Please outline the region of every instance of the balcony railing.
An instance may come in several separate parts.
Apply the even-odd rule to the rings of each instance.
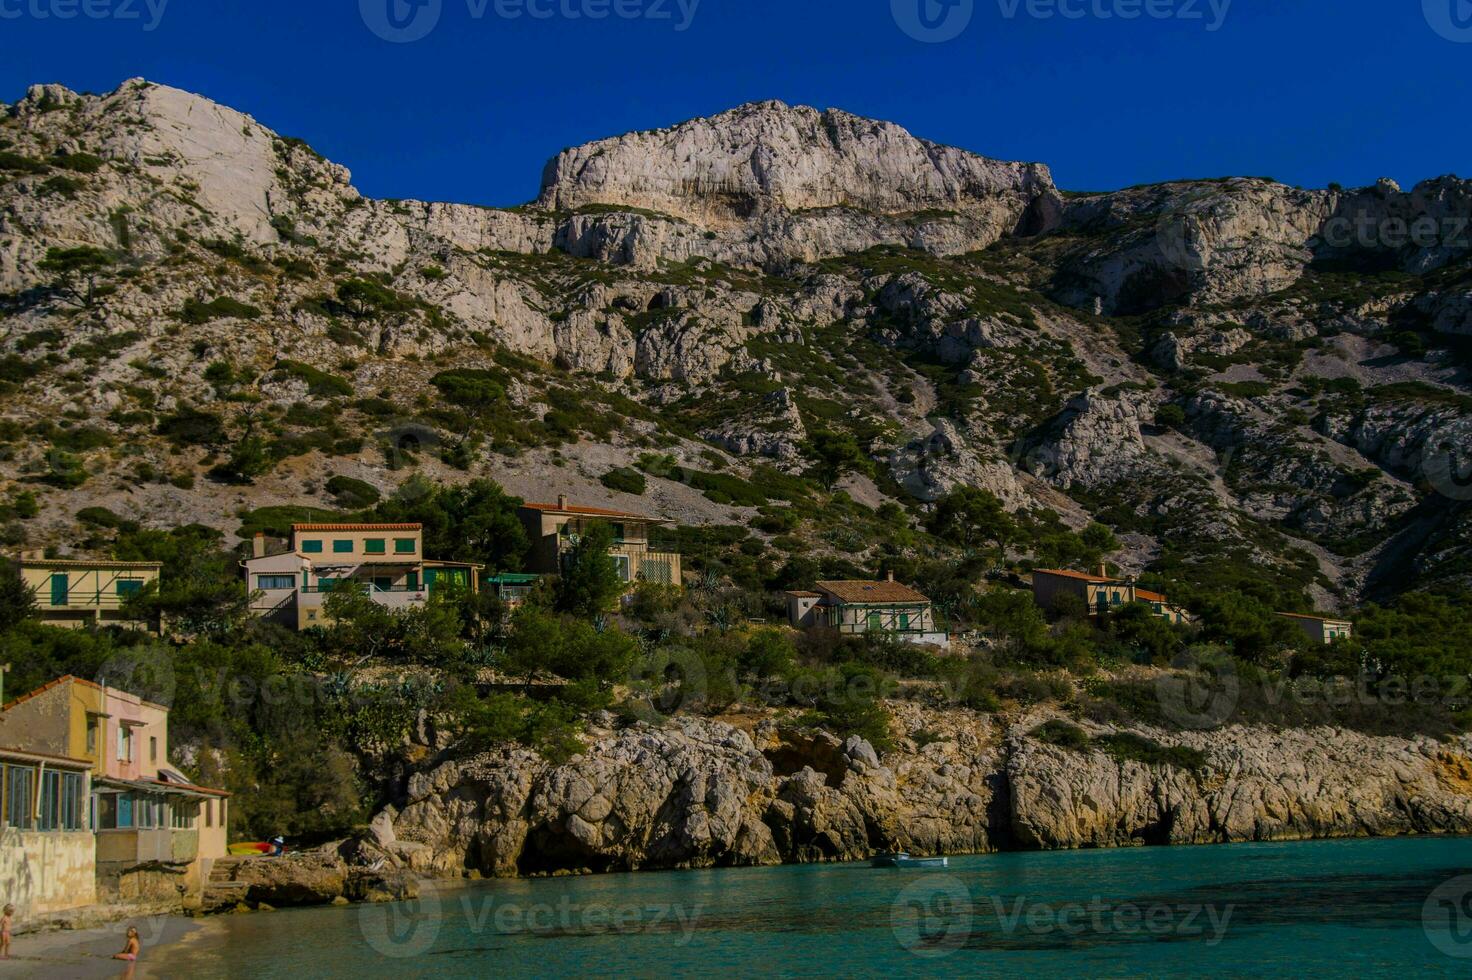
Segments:
[[[59,603],[55,601],[57,597],[54,593],[42,591],[37,594],[38,603],[42,608],[57,609],[96,608],[119,608],[130,596],[117,594],[113,592],[70,590],[64,602]]]

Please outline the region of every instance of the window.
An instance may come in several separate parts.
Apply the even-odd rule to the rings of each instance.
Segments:
[[[90,755],[95,755],[97,751],[99,726],[99,718],[95,715],[88,714],[86,725],[86,752]]]
[[[876,612],[870,612],[867,617],[867,629],[873,631],[877,631],[882,629],[882,617],[880,613]]]
[[[899,630],[906,631],[910,629],[910,613],[899,613]]]
[[[121,829],[129,829],[135,827],[135,809],[133,796],[127,794],[117,794],[116,799],[117,806],[116,819],[116,828]]]
[[[301,552],[305,554],[320,554],[324,551],[322,540],[304,540],[301,544]]]
[[[157,762],[158,758],[158,738],[150,735],[149,740],[150,762]]]
[[[62,779],[60,826],[63,831],[78,831],[86,829],[85,812],[86,790],[86,780],[83,773],[64,773]]]
[[[36,829],[43,831],[55,831],[58,826],[61,780],[61,773],[54,770],[47,770],[42,774],[39,807],[37,816]]]
[[[295,575],[289,574],[285,575],[258,575],[257,580],[257,588],[267,591],[276,590],[290,590],[295,588]]]
[[[407,555],[417,554],[417,541],[413,538],[401,538],[394,541],[394,553],[400,555]]]
[[[119,597],[125,597],[137,595],[141,592],[144,584],[142,580],[119,580],[116,584],[116,592]]]
[[[393,585],[394,581],[392,577],[374,577],[372,581],[374,589],[381,592],[388,592],[393,590]]]
[[[122,762],[132,762],[134,757],[133,742],[133,733],[131,728],[125,724],[121,724],[118,729],[116,760]]]
[[[350,539],[339,539],[333,541],[333,553],[338,554],[350,554],[354,552],[354,541]]]
[[[317,584],[317,588],[319,592],[327,593],[333,591],[336,587],[339,580],[335,578],[319,578]]]
[[[68,604],[69,598],[69,577],[65,574],[53,574],[50,580],[51,606],[64,606]]]
[[[611,524],[612,535],[616,543],[623,543],[626,539],[626,532],[625,525],[620,523]]]
[[[32,829],[32,818],[31,806],[33,798],[36,770],[28,767],[5,766],[6,806],[6,821],[9,826],[23,830]]]
[[[386,554],[386,543],[385,539],[368,539],[364,541],[364,550],[366,554],[375,555],[382,555]]]

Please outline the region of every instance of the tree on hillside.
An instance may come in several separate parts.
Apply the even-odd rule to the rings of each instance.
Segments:
[[[523,500],[507,494],[499,484],[489,479],[477,479],[460,486],[438,486],[416,476],[405,482],[394,495],[370,512],[371,519],[393,523],[410,522],[424,524],[424,544],[426,553],[447,560],[481,563],[494,571],[516,571],[522,569],[529,543],[525,529],[516,512]]]
[[[852,434],[827,430],[820,430],[813,433],[809,440],[809,450],[816,460],[816,475],[827,489],[832,489],[846,472],[856,472],[872,476],[874,469],[874,463],[861,448]]]
[[[7,559],[0,558],[0,635],[32,616],[35,610],[35,596],[24,583],[18,566]]]
[[[99,281],[115,263],[113,256],[104,250],[89,246],[70,248],[50,248],[40,263],[40,269],[52,275],[51,287],[54,292],[71,300],[75,305],[86,308],[92,307],[99,296]]]
[[[585,617],[591,617],[608,611],[626,588],[619,569],[610,552],[614,544],[613,530],[608,524],[598,523],[590,527],[578,540],[564,557],[562,570],[555,592],[555,605],[558,611]]]
[[[960,485],[940,501],[930,519],[929,526],[932,533],[969,549],[989,545],[1000,548],[1015,539],[1017,532],[1016,524],[995,495],[984,489]]]

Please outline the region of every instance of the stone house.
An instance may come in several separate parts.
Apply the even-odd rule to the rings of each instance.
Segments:
[[[817,583],[815,591],[795,591],[787,593],[789,621],[796,629],[827,627],[848,635],[886,633],[911,643],[949,647],[949,633],[938,622],[930,599],[908,586],[895,582],[892,573],[883,581],[826,581]]]
[[[530,572],[552,574],[560,573],[564,555],[575,545],[579,537],[595,524],[608,524],[612,529],[615,542],[610,552],[625,583],[647,582],[679,586],[682,580],[681,556],[677,553],[654,550],[651,546],[651,530],[669,522],[641,515],[609,509],[572,505],[566,495],[560,495],[555,503],[528,503],[519,508],[518,514],[532,544],[527,564]]]
[[[1140,588],[1132,578],[1121,579],[1109,575],[1102,564],[1094,574],[1059,569],[1037,569],[1032,572],[1032,588],[1036,604],[1046,610],[1054,610],[1061,598],[1071,596],[1081,601],[1090,616],[1098,616],[1133,602],[1140,602],[1149,606],[1156,615],[1175,623],[1189,623],[1193,618],[1185,610],[1172,604],[1165,595]]]

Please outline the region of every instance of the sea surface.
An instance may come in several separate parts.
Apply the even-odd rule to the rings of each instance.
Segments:
[[[313,978],[535,976],[781,976],[1349,977],[1472,976],[1472,839],[1413,838],[987,855],[952,859],[947,870],[881,870],[862,865],[796,866],[487,882],[432,887],[419,902],[250,914],[224,918],[179,947],[151,951],[151,976]]]

